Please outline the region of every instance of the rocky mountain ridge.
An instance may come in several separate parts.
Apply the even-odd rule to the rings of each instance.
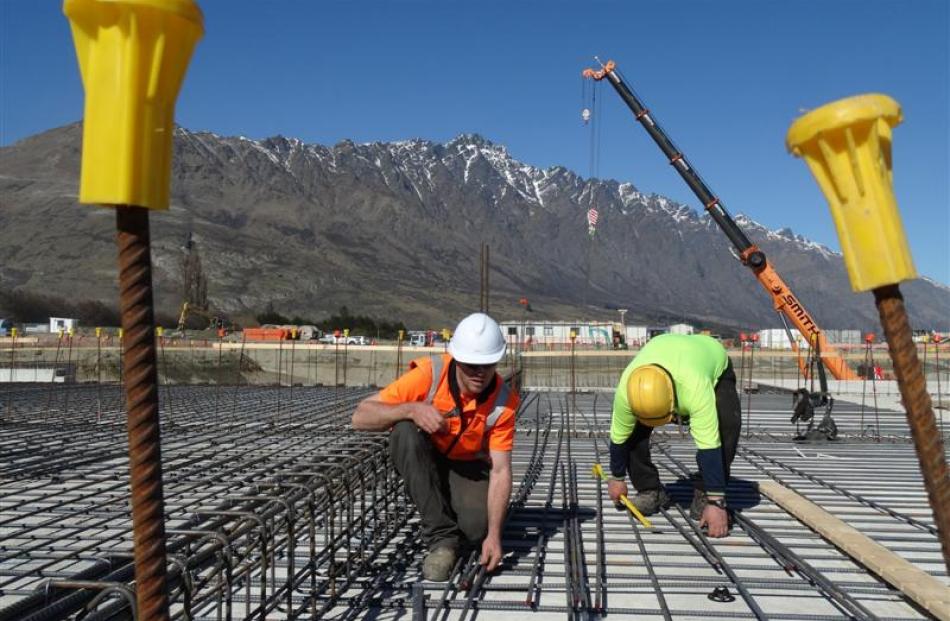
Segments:
[[[475,134],[463,134],[444,144],[420,140],[318,146],[282,136],[258,140],[175,129],[171,209],[152,214],[152,232],[157,304],[168,311],[179,306],[177,267],[189,235],[198,244],[209,282],[209,295],[215,308],[231,313],[256,312],[270,304],[283,313],[319,317],[342,307],[381,318],[399,318],[412,325],[448,324],[478,305],[480,243],[491,244],[492,312],[501,319],[522,317],[518,299],[527,296],[538,319],[615,317],[614,308],[629,308],[629,322],[662,323],[682,320],[711,326],[770,327],[780,325],[769,299],[709,217],[659,195],[642,192],[631,183],[584,178],[563,167],[537,168],[514,159],[505,148]],[[108,209],[76,205],[82,126],[75,124],[36,135],[0,151],[0,289],[24,288],[106,300],[115,298],[114,220]],[[873,329],[878,323],[871,296],[851,293],[840,255],[787,229],[771,230],[740,214],[735,220],[761,248],[823,327]],[[923,279],[902,286],[915,325],[947,329],[950,287]],[[601,214],[594,238],[587,236],[586,211],[594,206]]]

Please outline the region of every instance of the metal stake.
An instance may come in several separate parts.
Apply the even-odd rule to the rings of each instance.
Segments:
[[[168,602],[166,584],[166,559],[160,441],[159,400],[158,396],[148,210],[134,206],[119,206],[116,210],[120,305],[123,333],[123,353],[130,468],[130,477],[137,605],[142,619],[168,619]]]
[[[950,572],[950,477],[945,456],[943,442],[936,423],[931,401],[921,369],[901,294],[898,285],[887,285],[874,289],[875,300],[888,345],[911,432],[915,443],[924,481],[938,530],[946,566]]]

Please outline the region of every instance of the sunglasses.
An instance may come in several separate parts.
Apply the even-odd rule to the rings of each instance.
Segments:
[[[460,362],[457,364],[464,370],[471,373],[482,372],[496,368],[496,364],[471,364]]]

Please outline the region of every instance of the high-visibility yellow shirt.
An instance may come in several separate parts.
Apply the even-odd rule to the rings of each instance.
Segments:
[[[636,419],[629,405],[626,387],[629,376],[637,368],[650,364],[661,366],[669,373],[673,381],[676,395],[675,411],[683,418],[689,417],[689,429],[698,449],[717,448],[721,446],[716,405],[715,386],[719,378],[728,366],[729,359],[726,351],[717,340],[705,335],[662,334],[648,341],[625,369],[620,378],[614,397],[611,427],[611,442],[622,445],[632,434],[636,424]]]

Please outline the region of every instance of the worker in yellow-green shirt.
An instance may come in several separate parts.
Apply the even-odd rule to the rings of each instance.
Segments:
[[[728,532],[728,515],[726,511],[725,494],[731,465],[736,453],[741,427],[741,410],[733,366],[723,346],[709,336],[664,334],[653,338],[643,347],[622,373],[614,397],[610,435],[610,479],[607,491],[616,503],[627,491],[626,478],[628,474],[638,494],[630,499],[643,514],[650,515],[669,503],[669,497],[661,485],[658,470],[651,460],[649,442],[654,428],[677,420],[687,425],[697,448],[698,475],[693,475],[694,495],[689,514],[713,537],[724,537]]]

